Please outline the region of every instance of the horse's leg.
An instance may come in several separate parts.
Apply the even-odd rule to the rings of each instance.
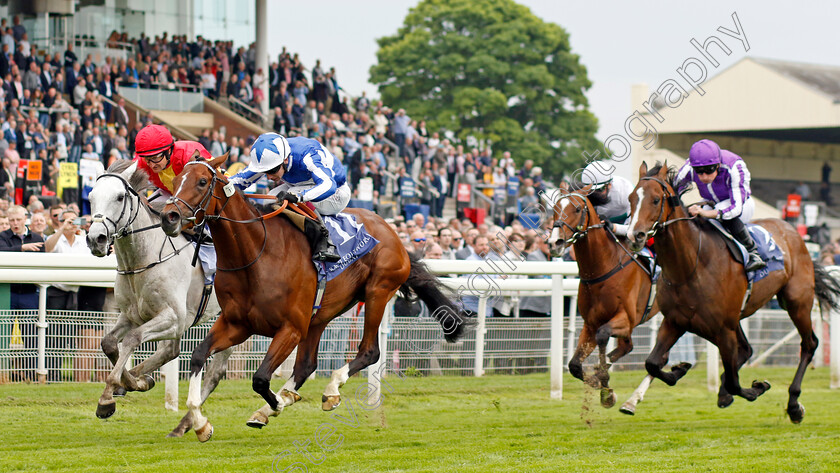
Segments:
[[[284,384],[277,396],[278,410],[273,409],[270,405],[266,404],[252,415],[247,425],[260,428],[268,423],[268,417],[278,415],[286,407],[290,406],[302,398],[297,391],[317,368],[317,360],[318,346],[321,335],[326,327],[326,323],[318,326],[311,326],[308,331],[306,339],[299,344],[295,363],[291,377]]]
[[[571,374],[582,381],[585,381],[585,377],[582,363],[589,356],[596,346],[594,333],[588,324],[584,324],[580,334],[578,343],[574,354],[568,365]]]
[[[193,352],[190,364],[190,374],[189,391],[187,399],[187,406],[192,417],[192,425],[199,440],[204,443],[212,437],[213,427],[201,412],[200,408],[206,398],[202,389],[202,370],[207,360],[212,354],[226,350],[245,341],[252,334],[247,329],[241,326],[228,323],[223,312],[211,328],[208,334]],[[205,394],[209,396],[209,391]]]
[[[661,370],[668,362],[669,351],[679,338],[685,333],[685,329],[678,327],[674,324],[666,317],[663,321],[657,333],[657,341],[652,351],[646,360],[645,367],[649,374],[654,377],[661,380],[670,386],[675,385],[680,378],[683,377],[691,366],[691,363],[683,362],[672,367],[670,372],[665,372]]]
[[[603,349],[600,350],[600,359],[601,363],[599,367],[596,371],[596,375],[601,383],[601,390],[600,394],[601,400],[601,405],[606,408],[614,407],[617,397],[613,390],[609,386],[609,369],[612,363],[619,359],[631,351],[633,347],[632,340],[628,337],[616,337],[617,344],[616,348],[605,357],[603,353]]]
[[[252,427],[261,428],[268,423],[268,417],[278,415],[287,404],[291,404],[295,402],[296,393],[289,395],[289,401],[271,391],[270,386],[271,376],[299,343],[301,339],[300,330],[287,322],[274,336],[263,361],[255,373],[252,380],[253,390],[264,398],[268,404],[253,413],[245,425]]]
[[[783,297],[790,317],[801,337],[800,352],[800,360],[793,380],[789,388],[789,399],[786,411],[793,423],[800,423],[804,416],[804,408],[798,400],[801,393],[801,384],[808,365],[812,360],[818,346],[819,341],[814,333],[811,318],[811,309],[813,305],[813,296],[809,294],[804,297],[801,293],[796,295],[792,294],[788,297],[788,288],[786,285]]]
[[[620,408],[620,412],[634,416],[637,404],[643,400],[645,394],[654,378],[649,373],[643,380],[631,396]]]
[[[723,329],[718,334],[713,343],[720,349],[720,355],[724,369],[724,386],[727,392],[733,395],[738,395],[751,402],[771,387],[768,382],[753,382],[752,387],[743,389],[740,385],[738,369],[739,367],[738,362],[740,349],[737,331],[733,330]]]
[[[206,382],[202,385],[201,400],[202,405],[217,386],[222,377],[224,376],[227,368],[227,361],[234,348],[230,347],[214,355],[207,368]],[[178,425],[167,437],[182,437],[192,427],[193,419],[191,412],[187,412]]]
[[[365,307],[364,328],[357,355],[352,361],[332,373],[330,381],[325,388],[322,398],[322,410],[329,411],[336,409],[341,403],[339,388],[344,385],[349,377],[378,361],[380,357],[379,343],[379,327],[387,304],[396,293],[397,289],[383,288],[385,282],[370,284],[369,282],[365,300]]]
[[[119,357],[119,343],[130,329],[134,328],[133,323],[128,320],[123,314],[118,319],[112,330],[102,338],[100,345],[103,352],[111,362],[113,367],[116,365]],[[121,397],[125,395],[127,391],[125,385],[114,388],[113,396]],[[121,376],[127,376],[129,372],[125,371]]]
[[[133,368],[128,371],[130,375],[136,378],[153,372],[168,362],[174,359],[180,355],[180,337],[176,339],[163,340],[158,343],[157,350],[148,358]]]
[[[739,371],[743,364],[752,356],[753,350],[739,324],[739,327],[736,333],[738,342],[738,347],[737,370]],[[725,383],[725,373],[721,375],[721,384],[718,396],[718,407],[723,408],[728,407],[734,400],[733,396],[726,390]]]
[[[135,391],[146,391],[154,387],[154,380],[149,376],[138,379],[134,378],[125,368],[132,353],[144,342],[150,340],[172,338],[178,335],[175,331],[177,319],[173,311],[169,310],[163,312],[142,326],[131,329],[123,338],[117,361],[113,369],[106,379],[106,387],[99,400],[96,415],[100,418],[109,418],[115,411],[115,402],[113,398],[114,391],[120,387],[120,381],[124,384],[125,389]],[[103,348],[107,342],[103,339]]]

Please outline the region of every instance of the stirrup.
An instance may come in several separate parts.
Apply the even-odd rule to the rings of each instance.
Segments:
[[[756,271],[766,268],[767,264],[758,254],[750,253],[748,255],[748,260],[745,266],[745,271],[750,272]]]
[[[320,261],[331,262],[336,262],[341,259],[335,250],[335,246],[328,246],[326,250],[319,251],[313,254],[313,259]]]

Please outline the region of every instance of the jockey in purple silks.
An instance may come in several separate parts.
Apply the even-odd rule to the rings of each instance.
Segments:
[[[688,210],[691,216],[700,215],[707,218],[720,220],[724,227],[748,250],[749,258],[744,268],[749,272],[764,268],[766,264],[758,253],[756,244],[744,224],[752,219],[755,207],[750,188],[750,174],[743,159],[730,151],[721,149],[718,144],[710,140],[702,140],[695,143],[690,149],[689,158],[677,174],[676,183],[678,193],[691,182],[696,183],[700,195],[705,199],[716,203],[714,208],[692,205]]]

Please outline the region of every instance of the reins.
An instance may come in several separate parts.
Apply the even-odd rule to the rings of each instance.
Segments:
[[[649,180],[658,183],[662,188],[666,196],[661,203],[659,216],[647,233],[647,238],[652,238],[660,228],[664,229],[671,224],[681,221],[695,220],[697,216],[689,217],[679,217],[660,223],[664,213],[665,204],[666,200],[670,206],[672,212],[677,208],[682,206],[679,196],[670,192],[667,184],[657,177],[643,177],[639,180]],[[694,267],[683,282],[679,283],[675,283],[667,280],[663,270],[662,278],[669,286],[679,286],[690,282],[693,277],[696,273],[699,265],[699,258],[702,247],[703,236],[703,232],[698,230],[698,239],[697,252],[695,258]]]
[[[159,223],[135,229],[131,228],[139,213],[142,206],[149,212],[158,215],[149,205],[147,200],[135,190],[131,186],[120,174],[112,173],[105,173],[97,177],[97,181],[104,177],[115,177],[123,184],[125,190],[122,210],[116,221],[102,214],[95,214],[92,218],[92,223],[101,223],[105,228],[107,238],[109,242],[108,253],[110,253],[111,241],[115,241],[134,234],[138,234],[152,229],[161,227]],[[167,236],[159,251],[158,260],[140,268],[130,269],[117,269],[117,274],[130,275],[141,273],[176,256],[184,249],[189,246],[189,242],[179,248],[175,248],[171,238]],[[127,222],[122,228],[118,228],[118,224],[126,214],[127,205],[129,218]],[[168,242],[173,252],[163,258],[162,254]],[[112,233],[107,223],[111,224],[114,228]],[[135,196],[138,200],[135,208],[134,200]]]
[[[223,268],[217,265],[217,270],[230,272],[247,269],[260,259],[267,245],[267,231],[265,220],[277,216],[287,208],[288,202],[284,200],[280,206],[270,213],[246,220],[238,220],[229,218],[222,215],[232,196],[236,194],[236,190],[231,182],[219,177],[219,172],[205,161],[189,161],[184,167],[194,164],[201,164],[207,167],[213,174],[211,181],[205,194],[195,208],[178,196],[171,196],[165,203],[175,205],[179,211],[181,202],[192,212],[192,216],[185,219],[192,222],[202,231],[208,221],[225,221],[240,224],[245,224],[261,222],[263,230],[263,244],[257,256],[250,262],[242,266],[234,268]],[[206,208],[212,199],[225,200],[219,211],[216,215],[207,215]],[[277,197],[264,194],[249,194],[248,197],[259,199],[273,199]],[[215,192],[217,184],[223,184],[224,197],[217,196]],[[197,217],[199,213],[203,214],[201,221],[197,223]]]
[[[573,227],[561,219],[555,221],[554,227],[559,229],[565,227],[573,232],[573,236],[566,241],[567,245],[573,245],[586,236],[589,230],[603,228],[612,238],[617,245],[628,255],[629,259],[623,262],[620,257],[616,266],[606,273],[595,278],[579,280],[583,284],[595,284],[607,280],[634,261],[644,272],[650,276],[650,271],[640,262],[624,247],[608,225],[600,223],[593,225],[588,225],[590,219],[589,210],[586,204],[588,198],[582,194],[576,192],[574,193],[567,193],[561,197],[567,197],[576,196],[584,200],[583,211],[577,226]],[[577,204],[573,204],[577,208]]]

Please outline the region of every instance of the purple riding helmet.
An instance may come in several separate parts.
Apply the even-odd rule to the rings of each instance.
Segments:
[[[689,162],[692,167],[698,167],[714,165],[722,163],[721,150],[718,144],[711,140],[705,139],[697,142],[691,147],[689,154]]]

